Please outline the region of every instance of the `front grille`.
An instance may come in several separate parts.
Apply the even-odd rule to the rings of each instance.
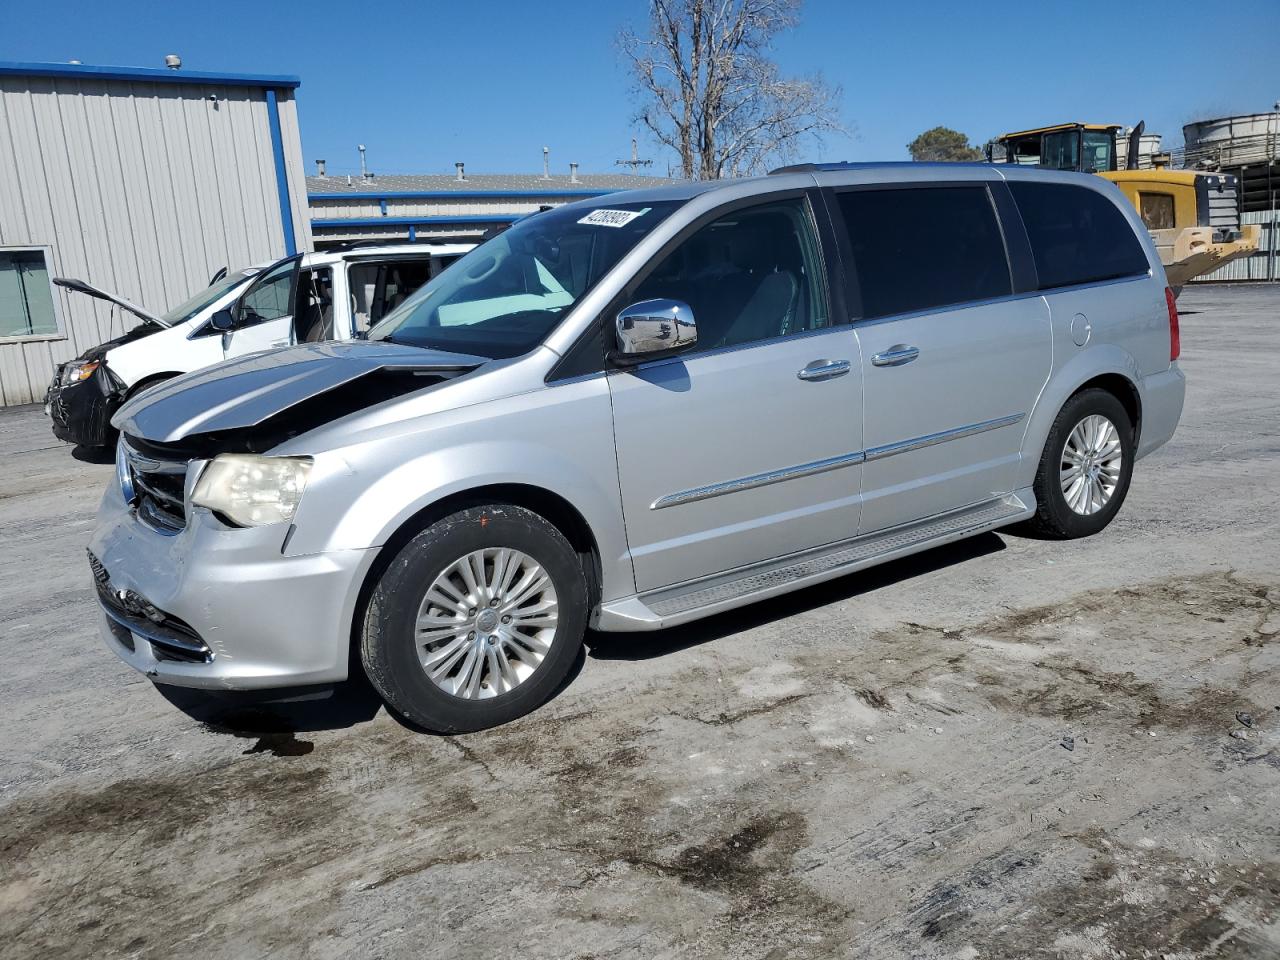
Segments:
[[[185,528],[185,486],[188,461],[184,459],[171,459],[140,453],[126,441],[122,441],[124,445],[124,456],[137,500],[139,516],[151,525],[165,532],[175,532]]]
[[[213,659],[211,650],[194,629],[184,621],[161,610],[134,590],[119,590],[113,587],[108,571],[93,553],[89,551],[88,556],[97,594],[107,616],[114,636],[130,650],[134,649],[132,634],[137,634],[149,642],[157,659],[184,662],[209,662]]]

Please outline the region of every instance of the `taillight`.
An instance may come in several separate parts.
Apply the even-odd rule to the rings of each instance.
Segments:
[[[1170,361],[1176,361],[1180,355],[1180,334],[1179,319],[1176,304],[1175,294],[1171,288],[1166,287],[1165,293],[1168,311],[1168,315],[1170,339]]]

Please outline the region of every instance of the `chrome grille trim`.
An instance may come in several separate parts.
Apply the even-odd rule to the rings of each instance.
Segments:
[[[122,491],[129,502],[136,502],[138,517],[159,533],[171,535],[182,530],[186,524],[186,481],[189,461],[176,459],[162,459],[139,452],[122,436],[120,440],[120,450],[123,462],[120,471],[120,480]]]

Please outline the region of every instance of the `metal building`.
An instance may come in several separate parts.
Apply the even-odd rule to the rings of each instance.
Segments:
[[[473,236],[548,206],[671,181],[662,178],[619,174],[578,174],[573,164],[569,175],[533,174],[468,174],[460,163],[455,175],[390,175],[346,177],[307,176],[307,190],[313,234],[317,248],[353,240]]]
[[[41,399],[56,364],[122,332],[135,321],[101,302],[50,285],[51,276],[74,277],[108,289],[158,314],[183,302],[224,266],[232,269],[312,248],[294,92],[299,85],[297,77],[193,72],[185,70],[0,62],[0,401],[7,406]]]

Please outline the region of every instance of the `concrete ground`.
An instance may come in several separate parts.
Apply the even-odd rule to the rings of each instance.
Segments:
[[[84,546],[109,466],[76,462],[34,407],[0,412],[0,949],[3,957],[540,957],[1173,958],[1280,957],[1280,376],[1280,287],[1191,287],[1181,299],[1188,405],[1175,441],[1138,466],[1126,508],[1101,537],[1058,544],[993,534],[685,628],[642,637],[594,638],[579,676],[556,700],[531,717],[490,732],[442,739],[408,730],[357,690],[337,702],[275,712],[172,704],[100,646]]]

